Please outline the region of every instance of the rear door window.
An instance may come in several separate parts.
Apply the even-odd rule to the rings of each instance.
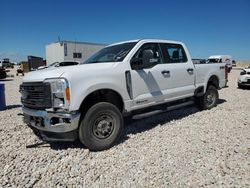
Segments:
[[[187,56],[183,47],[179,44],[173,44],[161,43],[160,45],[163,56],[163,62],[166,63],[184,63],[188,61]]]

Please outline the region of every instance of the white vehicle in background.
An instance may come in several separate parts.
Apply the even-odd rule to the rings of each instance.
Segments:
[[[239,88],[250,87],[250,67],[248,68],[246,68],[242,69],[241,74],[240,72],[240,77],[238,79],[238,86]]]
[[[230,72],[232,68],[233,62],[232,56],[228,55],[213,55],[209,57],[207,61],[207,63],[226,63],[226,64],[228,68],[228,72]]]

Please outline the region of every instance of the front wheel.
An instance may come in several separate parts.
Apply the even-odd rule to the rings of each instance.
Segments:
[[[205,94],[201,97],[198,98],[198,105],[201,110],[207,110],[212,108],[216,106],[218,101],[219,96],[218,91],[213,85],[209,85],[207,89]]]
[[[79,138],[80,142],[86,146],[89,149],[93,151],[99,151],[107,149],[111,147],[117,142],[121,135],[123,128],[123,118],[118,108],[112,104],[105,102],[101,102],[92,106],[87,112],[82,120],[80,124],[79,131]]]

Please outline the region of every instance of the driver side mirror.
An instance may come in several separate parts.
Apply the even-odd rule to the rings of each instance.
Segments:
[[[147,49],[142,52],[142,58],[135,58],[131,59],[131,68],[135,70],[140,70],[140,69],[152,67],[154,65],[158,62],[158,59],[156,58],[154,58],[154,54],[152,50],[151,49]]]
[[[146,50],[144,50],[142,56],[142,63],[144,68],[147,68],[152,66],[153,65],[154,55],[153,51],[150,49]]]

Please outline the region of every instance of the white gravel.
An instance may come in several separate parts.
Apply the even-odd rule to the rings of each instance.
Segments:
[[[208,111],[200,111],[195,107],[190,107],[158,115],[151,118],[136,121],[126,126],[124,135],[120,143],[107,151],[99,152],[90,152],[79,144],[67,143],[44,144],[39,146],[29,148],[28,146],[40,142],[26,125],[22,121],[22,117],[17,115],[21,112],[20,95],[18,91],[21,80],[21,76],[16,77],[9,81],[5,81],[7,110],[0,112],[0,187],[62,187],[71,186],[90,187],[198,187],[202,186],[209,187],[250,187],[250,90],[237,89],[236,81],[239,74],[239,70],[233,70],[229,77],[229,87],[220,91],[220,105]]]

